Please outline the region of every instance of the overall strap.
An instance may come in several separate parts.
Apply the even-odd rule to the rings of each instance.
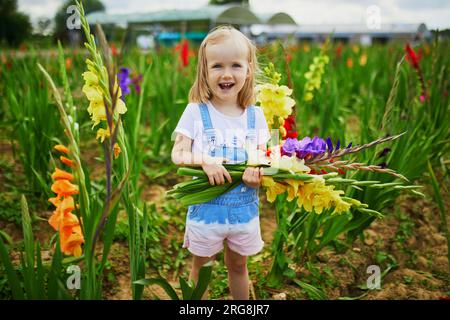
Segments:
[[[255,129],[255,121],[256,123],[255,116],[255,110],[254,106],[249,106],[247,109],[247,125],[248,129]]]
[[[256,128],[255,130],[256,123],[255,114],[255,110],[254,106],[249,106],[247,109],[247,132],[245,144],[246,155],[247,161],[249,158],[254,159],[255,156],[256,158],[257,153],[257,149]]]
[[[209,154],[212,156],[216,155],[215,154],[215,143],[216,137],[214,128],[213,128],[210,116],[207,105],[203,103],[200,103],[199,106],[200,111],[203,125],[205,134],[206,134],[208,143],[209,145]]]
[[[254,106],[249,106],[247,109],[247,126],[248,132],[246,138],[247,139],[253,141],[251,142],[256,142],[256,132],[255,128],[256,124],[255,114],[255,110]]]

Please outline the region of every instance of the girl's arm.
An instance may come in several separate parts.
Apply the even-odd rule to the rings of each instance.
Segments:
[[[200,167],[206,164],[221,164],[224,160],[221,158],[214,158],[206,154],[192,154],[192,146],[193,140],[182,134],[178,133],[175,139],[175,143],[172,149],[172,162],[178,166],[193,167]]]

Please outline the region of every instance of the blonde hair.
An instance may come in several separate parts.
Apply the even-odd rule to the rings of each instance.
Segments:
[[[206,54],[206,46],[209,44],[214,44],[218,43],[224,39],[231,38],[236,38],[241,40],[246,44],[248,57],[247,59],[249,70],[249,76],[246,80],[244,86],[238,94],[238,104],[242,107],[246,107],[253,104],[255,100],[255,94],[254,90],[255,84],[255,74],[258,70],[255,45],[241,32],[231,26],[218,26],[210,31],[201,44],[198,53],[198,59],[196,79],[189,92],[189,102],[201,103],[205,103],[213,97],[212,92],[207,82],[208,74]]]

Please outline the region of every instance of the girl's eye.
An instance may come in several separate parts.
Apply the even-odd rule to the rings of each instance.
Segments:
[[[241,65],[236,63],[237,64],[233,64],[233,67],[237,68],[241,67]]]
[[[216,64],[211,67],[213,68],[219,68],[222,66],[218,64]]]

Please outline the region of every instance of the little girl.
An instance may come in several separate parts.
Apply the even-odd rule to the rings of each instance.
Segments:
[[[249,39],[239,31],[229,26],[221,26],[212,30],[203,41],[199,49],[196,79],[190,91],[188,104],[175,130],[176,136],[171,159],[178,166],[201,166],[213,186],[232,182],[232,178],[222,164],[226,162],[230,164],[247,161],[249,151],[252,147],[264,150],[270,137],[268,127],[262,110],[252,105],[254,101],[254,74],[257,69],[256,49]],[[187,247],[193,255],[193,262],[189,279],[197,283],[199,269],[223,249],[226,241],[225,257],[231,294],[234,299],[249,299],[249,285],[247,265],[247,256],[253,255],[261,251],[264,243],[260,233],[258,188],[261,183],[262,169],[248,167],[243,174],[243,183],[230,191],[206,203],[189,206],[183,247]]]

